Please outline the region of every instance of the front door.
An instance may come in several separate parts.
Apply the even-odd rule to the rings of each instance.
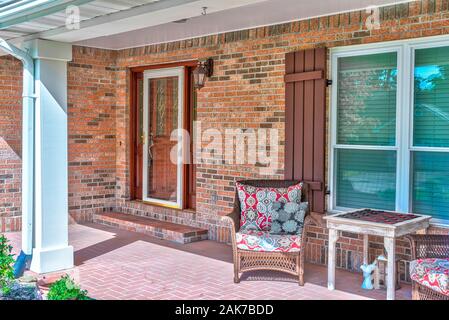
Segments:
[[[143,153],[143,189],[142,200],[178,208],[182,208],[183,165],[182,160],[182,133],[184,97],[183,91],[184,85],[184,67],[154,70],[148,70],[144,72],[143,100],[144,104],[143,117],[143,134],[144,138]]]

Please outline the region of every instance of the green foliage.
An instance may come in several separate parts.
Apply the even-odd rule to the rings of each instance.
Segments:
[[[88,296],[87,290],[83,290],[74,282],[75,281],[68,276],[70,275],[66,275],[51,285],[48,295],[48,300],[92,300]]]
[[[14,271],[13,267],[14,261],[13,255],[11,253],[13,247],[9,244],[9,240],[3,235],[0,235],[0,292],[4,295],[8,294],[10,290],[9,286],[11,282],[14,278]]]

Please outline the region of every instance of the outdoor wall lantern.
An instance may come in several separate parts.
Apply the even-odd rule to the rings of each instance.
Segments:
[[[207,77],[211,77],[213,73],[213,59],[209,58],[209,59],[201,61],[198,62],[198,66],[197,67],[193,72],[194,80],[194,84],[195,88],[200,89],[204,86],[206,78]]]

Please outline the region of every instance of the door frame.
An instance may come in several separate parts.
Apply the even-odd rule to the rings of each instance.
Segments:
[[[128,67],[129,74],[128,81],[130,89],[129,102],[129,135],[130,139],[129,150],[129,177],[128,184],[130,195],[130,200],[142,201],[142,198],[137,196],[136,183],[135,181],[137,177],[136,166],[136,154],[135,156],[137,142],[140,138],[137,134],[137,104],[138,100],[137,93],[137,81],[141,75],[143,78],[143,73],[147,70],[181,67],[185,67],[184,96],[184,114],[189,115],[191,108],[191,90],[189,81],[186,80],[193,70],[198,64],[198,60],[185,60],[187,61],[172,62],[160,64],[141,66]],[[183,207],[174,209],[195,209],[195,206],[189,198],[187,193],[188,183],[197,183],[194,181],[190,181],[191,175],[189,174],[194,164],[189,165],[185,163],[184,168],[184,175],[185,177],[183,187]],[[190,131],[189,121],[192,121],[185,116],[184,129]],[[157,203],[149,203],[160,206],[165,206]],[[192,132],[189,133],[192,137]]]
[[[185,142],[182,134],[184,116],[184,67],[180,67],[168,68],[148,70],[144,71],[143,76],[144,85],[143,98],[144,96],[143,105],[143,124],[144,146],[143,158],[142,189],[142,201],[178,208],[183,208],[183,183],[184,179],[183,154],[184,147]],[[177,134],[178,141],[177,144],[177,186],[176,190],[177,198],[176,202],[154,198],[147,197],[148,191],[148,136],[150,128],[149,127],[149,104],[150,94],[148,85],[149,79],[156,79],[163,78],[166,77],[178,77],[178,129],[182,129]]]

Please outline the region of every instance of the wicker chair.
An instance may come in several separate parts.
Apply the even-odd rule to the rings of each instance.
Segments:
[[[298,277],[299,285],[304,286],[304,255],[306,243],[306,236],[305,227],[310,220],[310,215],[306,211],[301,241],[301,248],[300,252],[269,252],[245,250],[237,248],[236,239],[236,234],[239,230],[240,226],[241,209],[237,191],[236,192],[233,211],[222,218],[226,219],[231,225],[231,238],[233,251],[234,271],[234,283],[240,283],[240,273],[248,271],[261,270],[268,270],[285,272]],[[239,181],[240,183],[259,187],[265,187],[284,188],[298,183],[301,181],[289,180],[249,180],[247,181]],[[307,186],[305,182],[302,191],[302,201],[306,201],[307,197]]]
[[[412,260],[427,258],[449,258],[449,235],[411,235],[407,237],[411,241],[412,256]],[[416,281],[412,281],[412,300],[449,300],[449,297],[422,285]]]

